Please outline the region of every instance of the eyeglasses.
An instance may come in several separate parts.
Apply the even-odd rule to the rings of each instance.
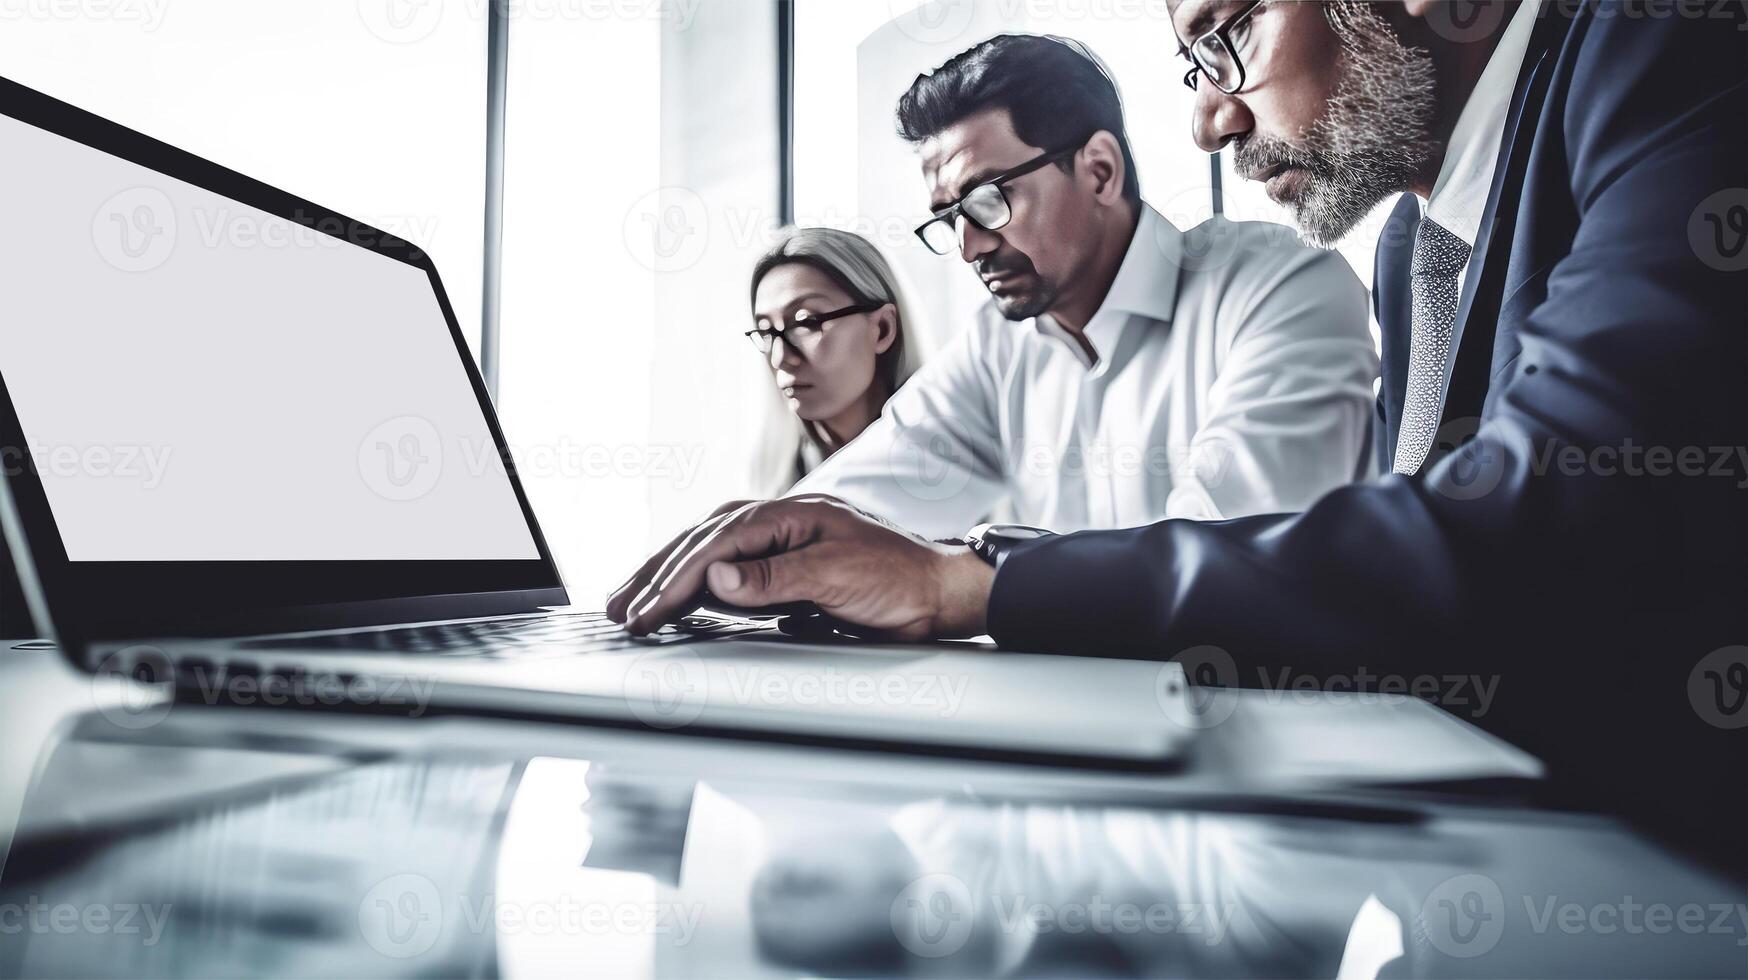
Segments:
[[[1267,0],[1253,0],[1214,29],[1200,36],[1182,52],[1195,65],[1184,75],[1184,83],[1192,90],[1198,90],[1198,76],[1205,76],[1222,92],[1229,95],[1235,94],[1245,86],[1246,71],[1238,50],[1248,41],[1250,33],[1250,17]]]
[[[1084,139],[1073,145],[1047,152],[1025,163],[997,175],[968,190],[959,200],[944,209],[934,212],[933,218],[915,230],[917,236],[934,254],[951,255],[959,246],[957,219],[962,216],[980,228],[991,232],[999,230],[1011,222],[1013,215],[1012,208],[1003,188],[1006,183],[1027,175],[1077,152],[1088,141]]]
[[[763,354],[769,355],[779,339],[799,354],[806,356],[803,347],[810,348],[817,342],[827,323],[853,315],[875,312],[887,304],[880,302],[868,302],[821,314],[799,311],[780,327],[765,319],[759,319],[758,326],[744,334]]]

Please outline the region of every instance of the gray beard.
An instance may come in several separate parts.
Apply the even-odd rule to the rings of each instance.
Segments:
[[[1342,76],[1324,114],[1298,144],[1252,138],[1235,149],[1235,162],[1241,173],[1257,173],[1280,163],[1303,168],[1307,175],[1302,196],[1288,204],[1303,241],[1319,248],[1332,248],[1389,196],[1405,191],[1439,151],[1431,132],[1437,116],[1436,74],[1428,51],[1406,47],[1379,14],[1359,0],[1326,0],[1325,14],[1342,47]]]

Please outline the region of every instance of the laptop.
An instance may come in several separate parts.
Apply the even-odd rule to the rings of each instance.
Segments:
[[[835,740],[1153,766],[1178,760],[1199,723],[1178,665],[1090,658],[1073,661],[995,652],[987,642],[905,646],[796,640],[760,616],[695,615],[648,638],[633,638],[596,611],[573,607],[508,451],[504,434],[431,258],[412,243],[3,79],[0,83],[0,458],[0,522],[34,621],[82,671],[174,687],[182,700],[431,713],[462,710],[696,731]]]

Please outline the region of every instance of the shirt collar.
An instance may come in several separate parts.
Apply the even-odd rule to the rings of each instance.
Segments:
[[[1445,158],[1431,194],[1422,208],[1425,216],[1474,247],[1491,190],[1497,159],[1514,90],[1531,42],[1541,0],[1525,0],[1519,5],[1460,115],[1448,143]]]
[[[1130,314],[1168,324],[1174,317],[1183,250],[1183,233],[1149,205],[1142,201],[1138,224],[1123,260],[1102,304],[1086,326],[1086,336],[1100,354],[1101,366],[1108,362],[1117,337]],[[1045,335],[1058,336],[1084,358],[1084,353],[1047,315],[1036,318],[1035,327]]]
[[[1141,202],[1138,225],[1118,272],[1094,319],[1108,313],[1136,314],[1153,320],[1168,322],[1173,319],[1182,257],[1182,233],[1147,203]]]

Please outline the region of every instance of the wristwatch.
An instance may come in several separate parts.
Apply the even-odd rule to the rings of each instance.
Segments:
[[[1027,526],[1007,524],[983,524],[968,532],[963,542],[976,554],[992,567],[999,569],[1002,562],[1017,546],[1053,535],[1051,531]]]

